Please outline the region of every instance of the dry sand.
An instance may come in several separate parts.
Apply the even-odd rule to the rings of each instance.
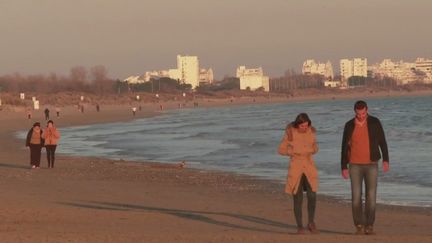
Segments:
[[[29,129],[34,120],[42,121],[42,111],[34,114],[34,119],[27,121],[25,112],[14,112],[0,111],[0,208],[0,242],[301,242],[432,242],[432,210],[428,208],[414,208],[378,206],[375,228],[378,234],[373,236],[354,236],[350,205],[319,195],[316,218],[317,224],[321,231],[321,235],[293,235],[296,229],[292,208],[292,199],[283,192],[283,185],[274,182],[241,175],[191,169],[180,169],[155,166],[151,163],[115,161],[105,159],[57,156],[55,169],[46,169],[46,159],[43,152],[41,169],[29,170],[29,153],[23,142],[14,138],[14,131]],[[99,113],[89,108],[83,115],[72,107],[64,107],[60,119],[54,119],[59,127],[85,124],[129,120],[133,118],[129,106],[106,106]],[[225,100],[200,102],[200,106],[235,105],[241,103],[252,103],[251,98],[232,102]],[[145,104],[135,118],[152,116],[158,113],[158,104]],[[288,102],[283,99],[270,101],[261,97],[255,102]],[[175,108],[177,103],[169,103],[164,108]]]

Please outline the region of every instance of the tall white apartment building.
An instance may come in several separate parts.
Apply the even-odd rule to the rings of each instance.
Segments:
[[[157,78],[168,77],[177,80],[186,84],[191,84],[193,89],[199,86],[200,83],[212,83],[214,79],[213,69],[200,69],[199,65],[199,61],[197,56],[185,56],[177,55],[177,68],[165,70],[147,71],[144,75],[144,81],[147,82],[153,78]]]
[[[356,58],[352,59],[341,59],[340,62],[340,74],[342,78],[343,81],[347,81],[350,77],[354,76],[367,77],[367,59],[365,58]]]
[[[318,63],[313,59],[308,59],[303,63],[302,72],[302,73],[306,75],[315,74],[323,75],[326,79],[331,80],[333,80],[334,76],[333,68],[331,63],[332,62],[328,61],[325,63]]]
[[[241,66],[237,68],[236,73],[236,77],[240,79],[240,88],[241,90],[245,90],[249,88],[251,90],[256,90],[260,88],[261,88],[265,89],[263,90],[269,92],[269,78],[268,76],[264,76],[263,70],[260,66],[259,68],[248,69],[244,66]]]
[[[187,84],[191,84],[193,89],[199,86],[199,76],[200,70],[199,65],[199,61],[197,56],[185,56],[177,55],[177,67],[180,77],[180,81],[181,81]]]
[[[350,77],[353,76],[353,63],[351,60],[347,59],[341,59],[340,62],[340,75],[342,79],[342,80],[346,80]]]

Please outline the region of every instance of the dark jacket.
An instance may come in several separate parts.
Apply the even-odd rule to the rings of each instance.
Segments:
[[[389,157],[387,144],[383,128],[379,119],[375,117],[368,115],[367,120],[368,131],[369,135],[370,155],[370,161],[378,161],[381,157],[382,152],[383,161],[389,162]],[[341,158],[341,166],[342,170],[348,168],[350,153],[351,138],[354,130],[355,124],[355,117],[345,124],[343,135],[342,143]]]
[[[26,147],[30,146],[31,137],[33,133],[33,128],[31,128],[28,133],[26,139]],[[40,129],[41,139],[41,145],[43,148],[45,140],[42,137],[42,131],[43,133],[42,129]]]

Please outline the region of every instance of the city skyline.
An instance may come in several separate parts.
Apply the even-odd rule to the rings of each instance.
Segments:
[[[170,1],[132,1],[97,0],[89,1],[80,0],[75,2],[44,0],[39,2],[6,0],[0,2],[0,31],[2,38],[0,49],[0,75],[14,73],[33,74],[54,72],[67,75],[72,67],[102,65],[107,66],[110,77],[121,79],[134,74],[140,75],[149,70],[157,70],[176,65],[172,57],[179,54],[199,56],[202,66],[213,68],[217,80],[226,75],[233,75],[238,65],[261,66],[270,77],[282,76],[288,68],[301,72],[302,63],[307,59],[328,60],[335,64],[342,58],[367,57],[369,63],[376,63],[383,59],[390,58],[394,60],[413,60],[417,57],[431,58],[432,54],[429,10],[432,6],[432,2],[417,0],[408,2],[378,1],[352,1],[336,0],[323,2],[310,0],[305,2],[274,0],[265,2],[244,0],[232,1],[189,0],[184,2]]]

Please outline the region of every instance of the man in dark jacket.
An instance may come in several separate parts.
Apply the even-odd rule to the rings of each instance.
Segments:
[[[378,170],[378,162],[381,158],[382,153],[383,165],[383,172],[389,171],[389,158],[387,144],[381,123],[378,118],[368,115],[368,108],[366,102],[362,101],[357,101],[354,106],[355,117],[347,122],[344,129],[342,142],[341,161],[342,176],[346,179],[351,178],[352,204],[352,211],[354,223],[356,227],[356,234],[374,234],[373,227],[375,219],[375,212]],[[365,185],[365,208],[363,212],[362,191],[363,180]]]

